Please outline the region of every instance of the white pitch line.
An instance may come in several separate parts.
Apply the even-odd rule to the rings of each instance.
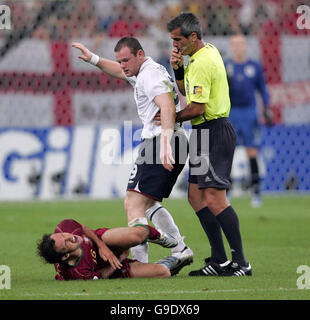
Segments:
[[[267,292],[274,291],[272,292],[287,291],[298,291],[301,289],[295,288],[283,288],[278,288],[271,289],[261,288],[253,288],[245,289],[247,288],[231,289],[219,289],[203,290],[205,289],[197,290],[188,290],[166,291],[147,292],[139,291],[124,291],[102,292],[91,293],[83,292],[69,292],[57,293],[54,295],[59,297],[64,296],[91,296],[112,295],[137,295],[141,294],[146,295],[153,295],[174,294],[172,295],[179,294],[200,294],[205,293],[205,294],[214,293],[226,293],[249,292],[257,292],[255,291]],[[24,293],[19,296],[26,297],[47,296],[45,294]],[[16,294],[13,295],[16,296]]]

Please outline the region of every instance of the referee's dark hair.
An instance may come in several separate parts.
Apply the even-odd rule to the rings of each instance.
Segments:
[[[144,51],[140,43],[136,38],[132,37],[122,37],[117,43],[114,49],[114,52],[119,52],[123,47],[127,47],[132,51],[130,52],[136,56],[138,51],[141,50],[142,50],[144,54]]]
[[[194,32],[197,34],[197,37],[200,41],[202,37],[202,28],[198,18],[192,13],[186,12],[181,12],[179,15],[174,18],[167,24],[167,28],[169,32],[171,32],[177,28],[181,28],[181,35],[187,38]]]

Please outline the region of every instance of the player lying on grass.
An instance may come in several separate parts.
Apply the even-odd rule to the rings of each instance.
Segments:
[[[105,228],[99,228],[94,231],[72,219],[66,219],[58,224],[53,234],[45,234],[38,243],[37,248],[37,253],[48,263],[54,264],[57,273],[55,277],[56,280],[96,279],[119,278],[167,278],[178,273],[184,266],[188,264],[186,260],[182,260],[172,256],[167,257],[156,263],[142,263],[135,260],[128,259],[129,248],[136,246],[146,241],[158,244],[167,248],[171,248],[177,245],[177,240],[171,236],[159,231],[148,225],[137,225],[133,227]]]

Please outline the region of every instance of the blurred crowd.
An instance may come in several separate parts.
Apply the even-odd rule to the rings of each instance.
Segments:
[[[40,15],[45,11],[45,6],[53,1],[39,0],[29,0],[25,1],[11,0],[5,2],[11,9],[11,15],[13,30],[23,28],[36,21],[36,26],[29,36],[34,38],[45,39],[59,39],[103,37],[120,37],[128,35],[137,37],[150,36],[160,39],[167,36],[166,23],[181,11],[191,11],[199,17],[202,23],[204,36],[212,35],[229,35],[237,33],[243,33],[247,35],[259,35],[263,33],[271,33],[295,35],[309,33],[309,30],[297,30],[296,23],[298,16],[296,12],[297,6],[303,4],[303,0],[175,0],[61,0],[62,4],[50,12],[47,18],[40,19]]]

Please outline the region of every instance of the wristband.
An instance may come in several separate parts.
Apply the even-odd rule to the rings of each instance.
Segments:
[[[91,59],[89,62],[90,63],[95,66],[96,66],[99,61],[99,59],[100,59],[98,55],[94,54],[92,54]]]
[[[183,80],[184,78],[184,67],[182,66],[175,70],[174,68],[173,70],[175,75],[175,79],[178,80]]]

